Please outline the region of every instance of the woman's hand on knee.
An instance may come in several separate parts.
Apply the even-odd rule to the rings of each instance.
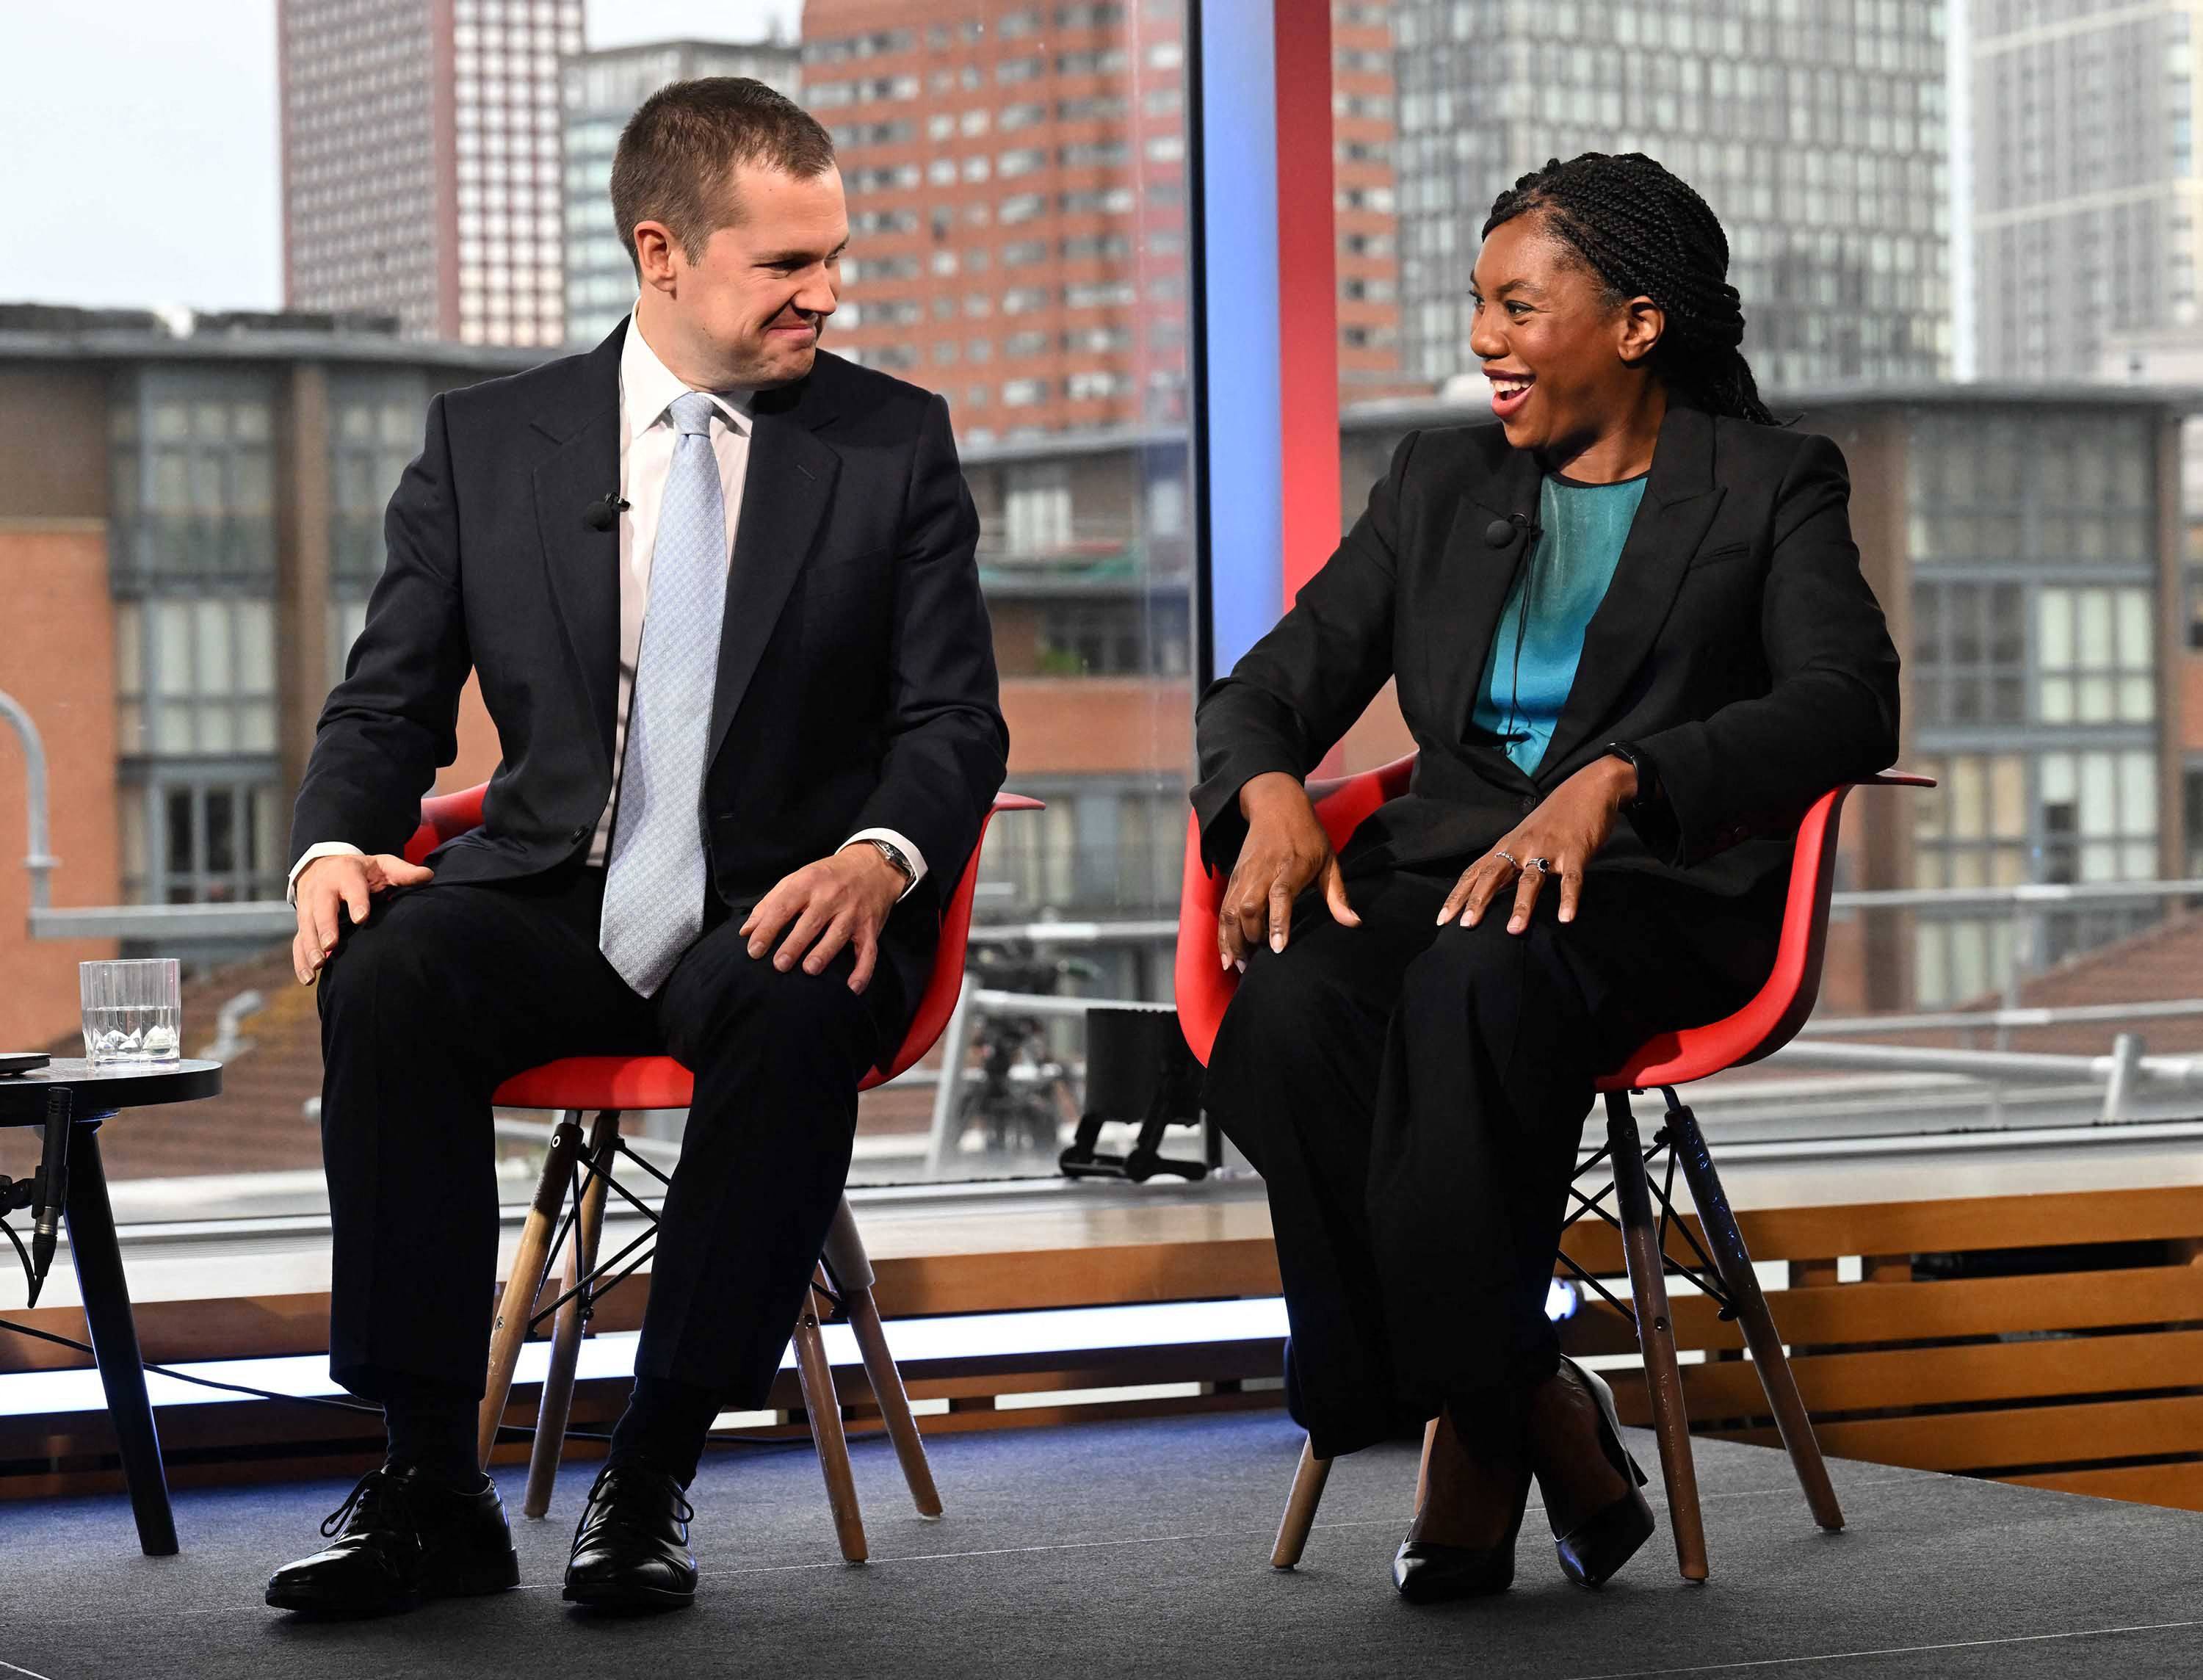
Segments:
[[[1621,806],[1634,792],[1634,769],[1624,761],[1609,757],[1597,761],[1565,781],[1520,825],[1463,872],[1437,915],[1439,925],[1457,917],[1463,926],[1475,927],[1495,899],[1513,887],[1508,932],[1519,934],[1528,928],[1536,904],[1550,879],[1559,882],[1558,920],[1572,923],[1579,909],[1585,869],[1609,837]]]
[[[1292,903],[1310,884],[1321,881],[1329,914],[1344,926],[1359,926],[1359,919],[1348,900],[1338,858],[1301,781],[1281,772],[1252,778],[1240,791],[1239,804],[1249,828],[1220,907],[1218,944],[1223,969],[1243,968],[1246,950],[1266,939],[1273,951],[1283,952],[1290,937]]]

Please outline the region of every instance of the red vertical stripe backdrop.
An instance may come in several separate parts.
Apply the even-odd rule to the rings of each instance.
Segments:
[[[1331,0],[1273,0],[1275,47],[1280,391],[1283,600],[1290,607],[1302,585],[1336,549],[1342,528],[1341,510]]]

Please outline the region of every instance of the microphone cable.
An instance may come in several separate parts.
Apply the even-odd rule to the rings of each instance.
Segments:
[[[1525,574],[1523,591],[1518,604],[1515,640],[1511,662],[1509,708],[1501,740],[1509,742],[1530,740],[1529,732],[1518,728],[1520,663],[1531,610],[1534,601],[1539,569],[1536,557],[1544,531],[1537,519],[1517,515],[1511,517],[1523,529],[1527,545],[1524,558]]]

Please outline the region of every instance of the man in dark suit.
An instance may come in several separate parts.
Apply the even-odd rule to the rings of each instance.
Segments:
[[[497,1221],[488,1098],[504,1077],[562,1054],[670,1052],[695,1072],[695,1099],[664,1211],[631,1400],[577,1530],[565,1596],[597,1606],[687,1603],[695,1586],[684,1492],[716,1412],[763,1403],[845,1182],[861,1076],[898,1045],[931,963],[940,917],[1004,773],[1007,739],[974,557],[977,526],[942,398],[818,351],[848,227],[830,139],[800,109],[753,80],[716,79],[670,85],[643,104],[621,138],[611,195],[641,282],[634,315],[590,353],[439,397],[387,516],[388,562],[342,683],[328,699],[293,821],[298,979],[319,978],[325,1061],[322,1123],[334,1233],[330,1367],[339,1382],[384,1405],[390,1459],[357,1488],[334,1545],[276,1573],[268,1601],[286,1608],[360,1612],[429,1595],[493,1591],[517,1579],[504,1514],[473,1445],[487,1356]],[[413,867],[399,857],[437,767],[452,760],[458,698],[474,672],[503,747],[479,828]]]

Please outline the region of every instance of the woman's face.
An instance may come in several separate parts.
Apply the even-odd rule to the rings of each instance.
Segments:
[[[1493,385],[1492,408],[1511,445],[1567,458],[1626,420],[1645,393],[1648,357],[1665,323],[1661,309],[1645,297],[1610,303],[1604,285],[1571,250],[1546,231],[1543,214],[1533,211],[1503,223],[1485,241],[1471,278],[1473,315],[1469,345]]]

